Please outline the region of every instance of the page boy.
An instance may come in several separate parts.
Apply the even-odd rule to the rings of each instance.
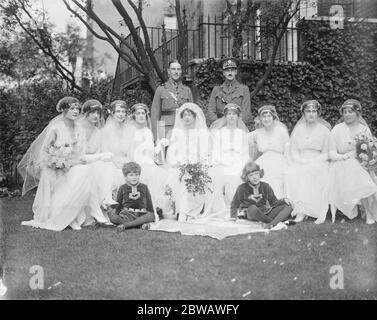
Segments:
[[[134,162],[128,162],[123,165],[122,170],[126,183],[119,187],[116,200],[118,204],[115,208],[108,213],[110,220],[113,224],[118,225],[117,229],[118,233],[126,229],[139,227],[147,223],[154,222],[155,218],[153,206],[150,193],[147,185],[139,182],[141,170],[140,165]]]
[[[264,182],[260,181],[264,174],[263,169],[260,169],[259,165],[253,162],[248,162],[243,169],[241,178],[245,182],[237,188],[231,204],[231,219],[244,218],[253,221],[257,221],[265,223],[265,227],[269,229],[273,227],[277,224],[289,218],[293,210],[288,199],[277,199],[270,185]]]

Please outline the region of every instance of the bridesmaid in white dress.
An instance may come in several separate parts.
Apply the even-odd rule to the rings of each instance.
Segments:
[[[103,171],[103,167],[109,166],[109,164],[105,164],[103,161],[107,162],[112,160],[113,156],[112,152],[107,152],[101,153],[101,131],[100,129],[103,124],[103,120],[102,116],[103,108],[102,104],[98,100],[93,99],[85,101],[82,106],[83,116],[78,121],[84,130],[86,142],[85,143],[85,151],[86,159],[91,161],[91,173],[95,181],[95,188],[92,194],[97,196],[97,205],[99,209],[103,200],[104,193],[108,193],[112,190],[102,191]],[[90,214],[87,214],[87,217],[84,226],[97,224]],[[86,210],[90,210],[90,208],[86,208]],[[98,193],[94,193],[95,190]]]
[[[231,103],[224,106],[224,116],[220,119],[214,122],[211,127],[212,141],[211,162],[214,166],[214,199],[212,211],[216,212],[225,208],[229,209],[234,195],[238,186],[243,182],[241,179],[242,169],[249,159],[248,130],[241,118],[241,109],[237,104]]]
[[[131,119],[127,126],[126,133],[125,135],[128,142],[127,155],[127,159],[138,163],[141,167],[141,172],[140,181],[148,186],[151,193],[153,203],[155,207],[163,208],[165,200],[164,199],[164,187],[167,176],[167,171],[156,164],[154,160],[156,151],[161,150],[161,145],[158,149],[154,147],[153,138],[153,134],[151,130],[151,123],[148,106],[142,103],[137,103],[131,107],[132,112]],[[162,142],[166,142],[164,139]]]
[[[19,170],[24,179],[23,194],[38,184],[38,188],[32,208],[34,213],[33,220],[23,222],[24,225],[58,231],[64,230],[69,225],[72,229],[79,230],[84,222],[88,211],[98,222],[107,223],[106,219],[97,205],[96,199],[93,195],[94,181],[90,172],[90,166],[85,164],[87,161],[85,155],[85,133],[82,127],[76,123],[80,110],[80,105],[77,99],[72,97],[65,97],[59,101],[56,108],[62,114],[54,119],[49,124],[33,143],[19,164]],[[53,167],[51,151],[54,147],[70,155],[73,166],[64,170]]]
[[[371,135],[370,129],[361,115],[361,105],[359,101],[353,99],[349,99],[343,103],[340,109],[342,117],[341,122],[334,127],[330,133],[329,152],[331,161],[330,168],[330,202],[332,214],[332,220],[335,220],[336,208],[351,220],[358,215],[357,204],[361,204],[365,208],[366,214],[366,223],[371,224],[377,221],[377,186],[373,181],[370,175],[361,165],[356,158],[356,151],[354,138],[357,134],[364,133],[367,135]]]
[[[98,100],[93,99],[85,101],[82,106],[82,110],[83,116],[77,121],[83,128],[85,132],[86,142],[86,147],[85,154],[95,154],[101,152],[101,131],[100,131],[102,120],[103,122],[102,116],[103,106]]]
[[[275,194],[278,199],[286,198],[284,187],[284,175],[287,168],[287,156],[289,145],[289,135],[286,126],[280,122],[275,107],[272,105],[263,105],[258,111],[258,116],[256,119],[256,127],[257,129],[249,133],[249,142],[253,160],[264,170],[264,176],[261,180],[269,184],[272,188]],[[259,158],[257,154],[261,154]]]
[[[187,191],[184,180],[179,181],[179,166],[186,163],[194,164],[199,162],[205,164],[209,164],[209,149],[210,137],[203,112],[200,107],[193,103],[184,103],[181,107],[176,110],[175,124],[171,134],[167,156],[167,163],[170,167],[168,170],[168,176],[166,186],[172,191],[172,195],[175,202],[176,213],[179,214],[179,220],[197,219],[201,214],[205,215],[212,206],[212,193],[207,189],[204,195],[196,194],[195,196]],[[208,187],[212,188],[212,184]]]
[[[102,204],[104,208],[115,203],[113,201],[112,192],[118,189],[124,182],[124,178],[122,172],[122,165],[128,161],[126,155],[128,146],[127,127],[128,123],[127,118],[127,104],[121,100],[115,100],[110,105],[111,112],[104,126],[101,131],[101,152],[109,152],[113,154],[112,161],[108,162],[102,164],[101,168],[97,170],[98,180],[100,183],[98,184],[99,190],[99,200]]]
[[[331,125],[321,118],[321,106],[317,100],[308,100],[301,105],[302,118],[297,123],[291,135],[290,144],[290,154],[292,162],[286,173],[285,180],[285,185],[287,197],[291,200],[294,209],[291,216],[296,216],[295,222],[299,222],[308,216],[316,218],[315,224],[319,224],[325,221],[327,212],[329,208],[329,201],[328,197],[329,187],[329,182],[328,143]]]

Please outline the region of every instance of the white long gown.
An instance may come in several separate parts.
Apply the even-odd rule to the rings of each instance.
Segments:
[[[276,123],[270,132],[268,132],[263,128],[257,129],[249,133],[249,142],[252,149],[256,149],[263,154],[254,161],[264,170],[264,176],[261,180],[269,184],[272,188],[275,194],[278,199],[284,198],[286,195],[284,187],[284,175],[287,168],[287,161],[285,154],[286,149],[289,144],[289,135],[287,129],[281,124]]]
[[[196,124],[198,124],[198,119],[201,119],[199,128],[188,129],[184,129],[183,125],[180,125],[181,119],[178,112],[175,121],[175,126],[180,126],[174,128],[172,131],[169,147],[167,153],[167,163],[170,167],[168,171],[166,186],[170,187],[175,203],[176,213],[179,213],[179,220],[184,221],[199,218],[201,214],[206,215],[212,207],[213,195],[211,191],[207,189],[204,194],[198,194],[194,195],[186,190],[184,178],[179,182],[179,172],[178,165],[186,163],[195,163],[200,162],[208,164],[210,138],[207,127],[205,125],[204,116],[198,106],[194,110],[197,114],[200,112],[200,116],[197,115]],[[212,190],[212,183],[208,187]]]
[[[367,217],[367,221],[377,221],[377,186],[373,181],[369,173],[365,170],[354,156],[349,159],[335,161],[331,161],[330,166],[330,202],[333,222],[335,218],[336,208],[350,219],[356,218],[357,214],[357,204],[361,203],[365,208]],[[330,134],[329,150],[342,155],[350,152],[355,156],[355,145],[352,134],[348,126],[343,122],[334,127]],[[371,136],[370,129],[360,123],[357,131],[355,134],[363,132]]]
[[[126,135],[128,142],[129,140],[127,151],[127,158],[129,161],[133,161],[137,163],[141,166],[141,172],[140,181],[148,186],[150,191],[154,207],[158,207],[165,210],[164,186],[167,178],[167,170],[157,165],[154,161],[154,152],[153,133],[147,126],[143,127],[139,127],[134,124],[130,124]]]
[[[107,198],[111,198],[111,193],[124,183],[124,177],[122,171],[122,165],[127,162],[126,153],[128,141],[126,135],[126,123],[118,124],[110,115],[105,125],[100,131],[100,152],[110,152],[114,155],[112,161],[107,162],[99,161],[92,164],[92,171],[96,181],[98,201],[100,204]]]
[[[329,173],[328,150],[328,142],[330,131],[326,126],[320,123],[316,123],[314,129],[309,132],[305,122],[296,126],[291,136],[290,150],[291,149],[292,162],[287,171],[285,177],[285,181],[286,195],[292,202],[294,209],[292,213],[293,216],[298,215],[302,217],[306,215],[317,219],[315,223],[324,223],[329,206],[328,192],[329,194]]]
[[[106,223],[107,219],[102,213],[97,204],[96,199],[93,195],[95,186],[94,180],[90,172],[90,165],[76,165],[72,167],[66,172],[59,170],[53,170],[47,166],[47,151],[50,145],[58,147],[68,144],[71,145],[75,142],[74,149],[77,157],[84,156],[85,144],[85,134],[82,128],[78,125],[76,126],[74,139],[71,135],[63,121],[61,121],[50,126],[45,143],[42,148],[42,158],[46,159],[42,168],[40,179],[35,199],[32,207],[34,214],[33,220],[22,222],[22,225],[37,227],[56,231],[60,231],[70,226],[74,229],[79,229],[84,222],[88,212],[99,222]]]
[[[229,209],[233,197],[238,186],[243,183],[241,176],[243,167],[249,159],[248,138],[248,133],[240,128],[231,129],[225,126],[221,128],[212,130],[212,150],[211,154],[214,173],[215,177],[214,184],[215,193],[214,191],[213,212],[225,209]]]

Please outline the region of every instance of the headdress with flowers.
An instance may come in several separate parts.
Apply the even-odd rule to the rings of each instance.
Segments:
[[[134,117],[135,113],[139,110],[144,110],[146,113],[146,126],[151,129],[151,122],[150,113],[149,109],[147,105],[143,103],[135,103],[131,108],[131,113],[132,111],[130,122],[130,124],[135,124],[135,120]]]
[[[331,125],[325,120],[321,117],[322,109],[322,105],[316,100],[307,100],[301,104],[300,109],[302,116],[298,121],[294,127],[292,134],[298,126],[306,122],[304,114],[305,110],[307,110],[311,108],[313,108],[317,111],[318,115],[317,121],[321,124],[323,125],[330,130],[331,130]]]
[[[226,118],[227,111],[231,110],[235,110],[238,114],[237,128],[241,129],[247,132],[249,131],[242,119],[240,115],[242,111],[240,106],[234,103],[228,103],[224,108],[224,116],[218,120],[214,121],[210,127],[211,130],[216,129],[220,129],[223,127],[225,127],[227,123]]]
[[[72,106],[76,104],[79,108],[80,107],[80,103],[78,99],[74,97],[68,96],[66,97],[64,97],[59,100],[56,106],[56,110],[60,113]]]
[[[350,108],[357,114],[359,123],[365,126],[370,130],[370,129],[366,121],[362,116],[362,108],[361,104],[358,100],[354,99],[348,99],[339,107],[339,111],[342,116],[341,117],[338,122],[339,123],[344,122],[343,113],[344,108]]]
[[[271,114],[274,120],[275,124],[277,124],[283,126],[286,130],[287,128],[280,120],[276,110],[275,106],[271,104],[267,104],[265,105],[264,105],[258,109],[258,116],[254,119],[256,129],[263,128],[263,125],[261,119],[262,115],[267,112]]]

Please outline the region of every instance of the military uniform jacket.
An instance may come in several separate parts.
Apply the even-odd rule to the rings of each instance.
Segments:
[[[175,111],[183,104],[187,102],[193,102],[193,98],[192,93],[190,88],[184,85],[180,82],[176,83],[170,79],[169,81],[159,86],[156,90],[153,100],[151,108],[151,116],[152,128],[153,134],[155,139],[157,139],[157,121],[164,121],[166,126],[173,126],[175,119]]]
[[[242,119],[246,125],[250,123],[252,119],[250,108],[250,94],[249,90],[247,86],[240,83],[235,79],[229,86],[224,82],[222,85],[214,87],[211,94],[207,111],[207,117],[211,123],[217,119],[222,117],[225,105],[229,103],[234,103],[240,106],[242,111]]]

